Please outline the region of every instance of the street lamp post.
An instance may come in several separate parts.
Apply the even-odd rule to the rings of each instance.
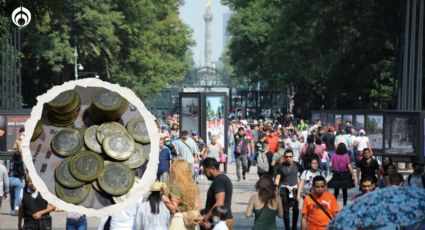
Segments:
[[[77,47],[75,47],[74,52],[74,66],[75,80],[78,80],[78,58]]]
[[[75,46],[74,53],[74,72],[75,80],[78,80],[79,76],[92,75],[94,75],[95,78],[99,79],[99,76],[97,72],[77,72],[80,70],[84,70],[84,69],[83,65],[78,63],[78,54],[77,49]]]

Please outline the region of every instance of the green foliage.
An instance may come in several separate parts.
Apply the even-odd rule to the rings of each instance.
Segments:
[[[74,51],[77,46],[78,53],[78,63],[83,64],[85,72],[97,72],[102,79],[129,87],[139,96],[143,98],[161,91],[167,86],[184,79],[185,69],[191,66],[189,48],[193,43],[190,37],[191,32],[178,16],[178,6],[184,1],[178,0],[122,0],[118,1],[108,0],[49,0],[31,1],[27,0],[21,3],[31,11],[33,17],[31,23],[21,31],[22,43],[23,67],[22,71],[24,86],[24,96],[29,106],[35,103],[33,94],[39,94],[53,85],[74,79],[74,64],[75,60]],[[14,2],[4,11],[0,11],[0,31],[7,30],[9,25],[3,22],[10,21],[8,13],[16,6]],[[38,85],[33,84],[35,78],[40,79]],[[28,90],[37,87],[37,92]]]
[[[396,69],[395,57],[400,50],[399,48],[402,24],[404,19],[403,15],[404,1],[398,0],[392,1],[390,5],[387,1],[329,0],[276,0],[272,1],[262,0],[241,1],[237,0],[221,0],[235,11],[229,22],[228,28],[231,35],[229,50],[230,63],[239,78],[248,78],[252,81],[264,80],[273,85],[294,85],[296,90],[295,101],[295,107],[307,109],[318,109],[323,107],[327,109],[351,109],[382,108],[391,103],[395,81]]]

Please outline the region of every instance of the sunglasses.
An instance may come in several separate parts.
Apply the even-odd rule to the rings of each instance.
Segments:
[[[286,158],[292,158],[294,156],[283,156]]]

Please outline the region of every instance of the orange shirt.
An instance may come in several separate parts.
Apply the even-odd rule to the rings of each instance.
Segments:
[[[279,137],[278,134],[276,134],[272,137],[271,138],[268,134],[264,139],[267,143],[268,142],[269,146],[268,144],[268,149],[269,151],[274,153],[277,152],[278,148]]]
[[[306,196],[304,200],[303,208],[301,213],[307,216],[307,222],[309,230],[326,230],[327,226],[331,221],[326,215],[315,203],[309,196]],[[319,197],[313,194],[316,199],[328,212],[333,218],[339,210],[339,207],[334,195],[328,192],[325,192]]]

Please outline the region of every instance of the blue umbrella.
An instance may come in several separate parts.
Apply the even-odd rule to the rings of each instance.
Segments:
[[[425,220],[425,189],[419,188],[388,187],[386,188],[380,189],[364,195],[358,198],[341,210],[331,222],[328,226],[328,229],[349,229],[366,228],[370,229],[388,226],[389,225],[406,226],[423,221]]]

